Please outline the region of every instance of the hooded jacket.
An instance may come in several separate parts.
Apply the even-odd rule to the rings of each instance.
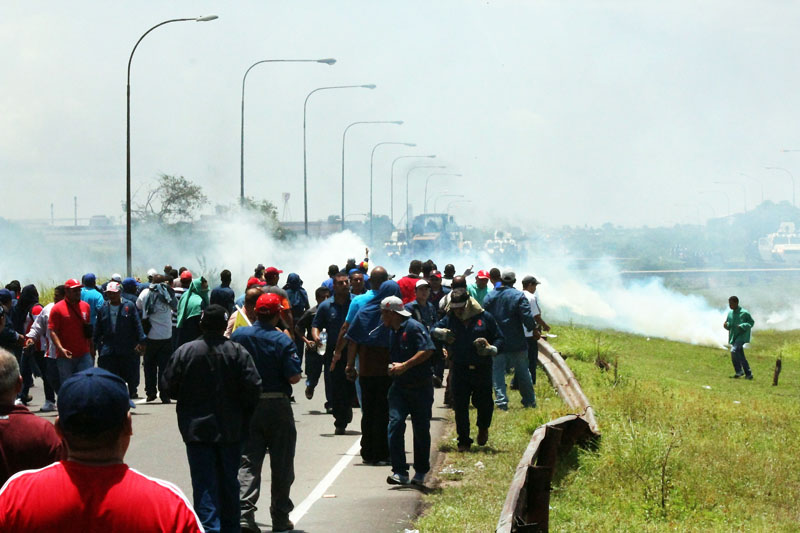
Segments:
[[[183,294],[178,303],[177,328],[181,328],[186,320],[193,317],[201,315],[202,311],[208,306],[208,289],[202,289],[202,279],[194,279],[190,285],[189,289]]]

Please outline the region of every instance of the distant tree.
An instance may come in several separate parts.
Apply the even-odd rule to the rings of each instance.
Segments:
[[[241,205],[242,210],[256,215],[262,219],[264,224],[270,228],[272,232],[272,236],[280,240],[285,240],[294,234],[291,231],[281,225],[278,219],[277,208],[273,203],[263,199],[259,201],[251,197],[245,197],[244,201]]]
[[[184,177],[161,174],[155,186],[147,191],[144,202],[140,204],[132,204],[132,217],[139,221],[148,221],[169,224],[193,221],[197,212],[208,203],[206,195],[202,192],[202,188]]]

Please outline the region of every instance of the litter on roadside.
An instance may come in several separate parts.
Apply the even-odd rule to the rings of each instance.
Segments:
[[[477,461],[474,466],[478,469],[484,469],[485,467],[484,463],[481,462],[483,461]]]
[[[703,388],[709,390],[711,390],[712,387],[707,385],[704,385]]]
[[[439,473],[439,474],[448,475],[463,475],[464,471],[459,469],[455,469],[452,465],[446,465]]]

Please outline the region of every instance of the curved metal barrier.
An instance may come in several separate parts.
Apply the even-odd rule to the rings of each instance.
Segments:
[[[600,436],[593,409],[572,372],[558,352],[546,341],[540,339],[538,359],[554,388],[567,405],[581,414],[568,415],[552,421],[536,429],[517,467],[496,529],[496,533],[521,533],[549,531],[549,516],[550,486],[559,455],[569,451],[573,446],[596,442]]]

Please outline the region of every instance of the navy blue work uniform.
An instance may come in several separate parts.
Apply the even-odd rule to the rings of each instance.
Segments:
[[[234,301],[235,303],[235,292],[228,286],[220,286],[213,289],[210,294],[209,304],[218,304],[225,308],[229,314],[232,314],[235,308]]]
[[[470,316],[463,321],[454,315],[452,310],[434,326],[447,329],[455,335],[455,341],[447,347],[451,362],[451,385],[453,392],[453,404],[459,445],[469,445],[473,442],[470,436],[469,407],[470,399],[477,412],[477,428],[488,429],[491,424],[494,406],[492,394],[493,356],[479,356],[472,342],[479,338],[484,338],[501,352],[504,347],[504,337],[496,321],[489,312],[485,311]]]
[[[241,344],[252,356],[262,381],[261,395],[251,421],[248,438],[244,444],[239,471],[241,518],[254,524],[254,514],[260,493],[262,464],[268,449],[270,456],[271,478],[271,503],[270,510],[273,523],[285,524],[293,507],[290,497],[290,489],[294,479],[294,462],[297,434],[290,399],[292,388],[289,379],[301,373],[300,361],[296,353],[295,344],[287,335],[258,321],[253,326],[237,328],[231,336],[231,341]]]
[[[430,333],[433,326],[439,318],[438,307],[429,299],[423,307],[417,300],[410,302],[404,306],[407,311],[411,312],[413,318],[427,327]],[[444,378],[445,362],[442,343],[438,341],[434,340],[435,351],[429,359],[435,378],[439,378],[434,383],[436,387],[440,387]]]
[[[320,304],[312,322],[312,327],[327,331],[327,340],[326,349],[323,359],[323,365],[325,377],[326,395],[330,403],[336,428],[345,428],[352,420],[353,415],[352,406],[355,390],[354,383],[346,379],[345,368],[347,361],[347,349],[343,352],[341,358],[331,372],[330,368],[337,339],[342,326],[345,321],[353,295],[348,294],[347,300],[342,304],[338,304],[333,296],[329,298]],[[307,372],[309,367],[309,359],[306,363]]]
[[[138,344],[143,344],[147,338],[144,332],[138,310],[134,302],[122,298],[119,306],[112,306],[108,301],[98,309],[93,334],[93,341],[98,353],[97,366],[117,375],[127,383],[130,396],[135,398],[140,380],[139,362],[140,358],[135,349]]]
[[[392,384],[388,392],[389,411],[388,440],[393,472],[404,476],[408,475],[408,465],[405,452],[405,420],[410,414],[413,428],[414,468],[417,475],[424,476],[430,469],[430,421],[432,417],[433,391],[432,369],[426,360],[400,375],[392,376]],[[402,363],[412,358],[417,352],[435,349],[426,326],[411,317],[403,322],[398,330],[390,329],[390,358],[393,363]]]

